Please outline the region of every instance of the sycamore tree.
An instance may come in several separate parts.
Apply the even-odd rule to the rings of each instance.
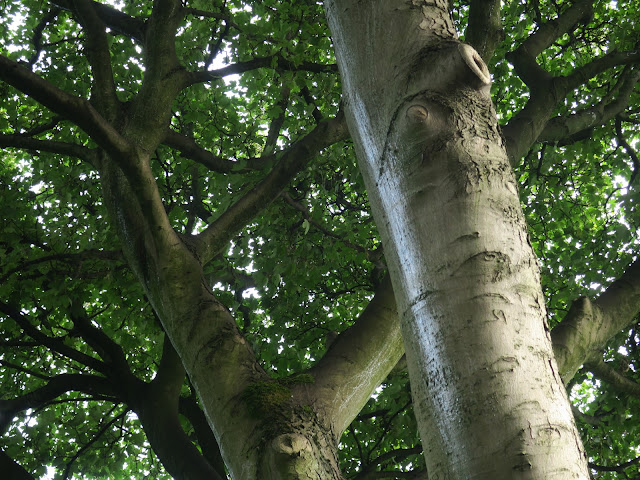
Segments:
[[[2,478],[353,479],[394,478],[639,478],[640,471],[638,432],[640,268],[635,262],[640,214],[637,208],[640,51],[639,1],[615,2],[356,0],[281,2],[28,0],[3,3],[0,37],[1,254],[0,287],[0,470]]]

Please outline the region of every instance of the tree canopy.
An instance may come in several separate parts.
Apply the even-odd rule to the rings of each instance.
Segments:
[[[183,0],[177,15],[162,17],[171,0],[51,1],[24,0],[5,3],[0,24],[0,216],[0,470],[16,472],[12,478],[171,478],[171,456],[181,448],[224,478],[227,472],[200,398],[165,334],[151,287],[141,285],[145,265],[128,262],[113,198],[119,192],[106,186],[116,174],[105,167],[104,150],[113,158],[121,157],[119,134],[141,149],[154,144],[149,167],[170,225],[203,262],[205,281],[233,318],[261,368],[277,381],[244,389],[242,396],[257,417],[268,417],[291,385],[303,386],[343,338],[358,336],[358,351],[368,351],[368,342],[383,342],[371,328],[356,328],[374,298],[389,292],[384,255],[342,112],[341,83],[321,2]],[[492,72],[492,94],[512,165],[515,169],[532,244],[540,262],[554,349],[566,367],[563,372],[594,479],[640,478],[640,274],[636,262],[640,224],[637,141],[640,137],[640,30],[638,1],[451,1],[451,11],[461,37],[480,53]],[[400,360],[346,426],[337,451],[345,478],[426,478],[405,368]],[[153,421],[176,408],[176,430],[161,430]],[[385,300],[385,323],[397,322],[392,300]],[[162,444],[167,431],[176,431],[175,445]],[[146,218],[161,214],[142,204]],[[212,371],[220,383],[235,381]],[[134,179],[125,162],[117,167]],[[169,115],[160,107],[170,101]]]

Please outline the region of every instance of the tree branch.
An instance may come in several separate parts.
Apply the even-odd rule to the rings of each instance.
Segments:
[[[68,346],[60,339],[46,335],[34,326],[19,310],[0,300],[0,312],[6,315],[17,323],[27,335],[54,351],[94,370],[108,376],[110,370],[108,366],[96,358],[78,351]]]
[[[539,142],[562,144],[569,144],[575,138],[580,139],[582,132],[589,131],[595,127],[606,123],[624,111],[629,104],[630,98],[636,84],[640,79],[640,71],[630,70],[620,77],[613,90],[608,94],[596,105],[581,110],[572,115],[560,116],[550,119],[538,137]],[[618,98],[612,99],[616,93]]]
[[[109,29],[133,39],[140,43],[144,42],[146,26],[144,20],[130,16],[110,6],[95,1],[91,1],[93,8],[100,19]],[[74,11],[73,0],[56,0],[51,3],[58,6],[63,9],[70,11]]]
[[[280,160],[265,178],[233,205],[196,237],[198,258],[205,264],[227,246],[227,242],[252,219],[270,204],[298,172],[304,169],[311,160],[323,149],[348,137],[348,132],[344,116],[340,112],[336,118],[319,123],[310,133],[287,149],[275,156]]]
[[[222,476],[224,475],[225,467],[217,441],[207,422],[206,416],[202,410],[198,405],[195,397],[186,398],[180,397],[179,411],[191,424],[193,428],[203,455],[214,469]]]
[[[59,396],[71,391],[76,391],[94,395],[100,395],[108,397],[114,396],[114,391],[112,386],[106,378],[92,375],[74,374],[63,374],[50,378],[47,384],[21,396],[10,399],[0,399],[0,434],[5,432],[16,414],[25,410],[43,407]]]
[[[519,71],[521,78],[525,77],[536,87],[531,86],[531,96],[525,107],[513,117],[503,129],[507,150],[511,163],[515,164],[538,139],[550,120],[554,110],[570,91],[576,88],[589,79],[615,66],[633,63],[640,61],[640,52],[612,52],[596,59],[577,69],[567,77],[553,77],[536,64],[530,68],[536,69],[537,73]],[[528,61],[535,63],[535,59],[531,56]]]
[[[624,133],[622,129],[622,122],[620,117],[616,117],[615,125],[616,133],[616,139],[620,146],[621,145],[627,154],[632,159],[633,169],[632,174],[629,181],[629,185],[633,184],[637,175],[640,170],[640,160],[634,148],[629,144],[624,136]]]
[[[316,379],[313,384],[300,386],[297,393],[302,399],[315,407],[325,421],[331,424],[336,435],[340,435],[353,420],[369,398],[374,389],[383,381],[402,356],[404,352],[394,293],[388,275],[378,289],[374,297],[353,326],[338,336],[324,356],[309,372]]]
[[[631,323],[640,310],[640,260],[637,260],[594,301],[586,297],[582,297],[574,301],[569,311],[565,317],[551,332],[554,352],[558,365],[560,375],[566,385],[571,380],[582,364],[597,360],[600,356],[600,351],[605,345],[609,339]]]
[[[90,65],[93,76],[92,89],[92,98],[102,114],[107,113],[108,120],[113,121],[119,109],[119,102],[116,95],[116,88],[112,68],[110,51],[104,24],[99,17],[91,0],[72,0],[74,8],[86,39],[86,55]]]
[[[21,466],[12,459],[2,450],[0,450],[0,471],[2,471],[4,475],[7,475],[6,480],[34,480],[36,479]]]
[[[193,85],[199,83],[215,81],[232,74],[239,74],[256,69],[270,67],[274,66],[283,71],[307,71],[315,73],[337,73],[337,65],[333,64],[319,64],[311,62],[302,62],[297,64],[288,60],[277,54],[271,56],[255,58],[247,61],[238,62],[216,70],[191,72],[188,76],[187,86]]]
[[[70,120],[84,130],[95,142],[112,156],[119,157],[128,155],[132,149],[131,145],[114,129],[112,125],[103,118],[88,101],[72,95],[60,89],[16,62],[0,55],[0,79],[6,82],[54,112]]]
[[[504,36],[501,19],[501,4],[500,0],[472,0],[470,4],[468,25],[465,34],[465,42],[471,45],[480,55],[488,66],[498,45],[502,40]]]
[[[131,371],[124,352],[121,346],[115,342],[106,334],[100,329],[92,325],[88,315],[83,306],[82,301],[74,298],[69,308],[70,312],[70,317],[74,325],[74,329],[80,334],[83,339],[102,359],[107,364],[114,368],[115,372],[110,372],[110,377],[124,379],[132,375]]]
[[[535,58],[547,48],[566,33],[580,23],[585,23],[589,21],[593,14],[593,0],[577,0],[564,12],[555,19],[550,20],[539,26],[538,30],[532,34],[517,48],[516,52],[520,52],[525,55]]]
[[[164,139],[162,143],[179,151],[181,155],[197,162],[203,165],[213,171],[221,173],[228,173],[238,164],[234,161],[215,156],[209,151],[199,146],[194,139],[186,135],[181,134],[169,128],[166,132]]]
[[[51,153],[63,155],[78,158],[90,164],[98,169],[98,158],[94,150],[75,144],[51,140],[41,140],[30,137],[32,136],[18,135],[0,135],[0,147],[4,148],[9,147],[13,147],[27,150],[44,151]]]
[[[601,357],[586,364],[585,367],[591,371],[595,376],[597,378],[609,384],[622,393],[634,396],[640,400],[640,384],[617,371],[611,364],[606,363]]]

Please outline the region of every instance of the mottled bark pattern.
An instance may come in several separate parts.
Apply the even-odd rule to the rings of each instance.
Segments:
[[[417,416],[431,480],[458,479],[589,479],[584,453],[552,352],[537,263],[530,245],[512,171],[506,155],[489,92],[490,74],[476,50],[457,41],[445,2],[395,1],[360,2],[349,0],[326,1],[328,16],[343,80],[349,126],[355,142],[377,224],[381,231],[398,303]]]

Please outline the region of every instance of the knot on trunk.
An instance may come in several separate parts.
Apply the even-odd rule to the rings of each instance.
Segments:
[[[308,439],[299,434],[290,433],[288,434],[284,434],[277,437],[273,440],[273,447],[276,452],[289,456],[300,456],[307,452],[311,452],[312,447]]]

